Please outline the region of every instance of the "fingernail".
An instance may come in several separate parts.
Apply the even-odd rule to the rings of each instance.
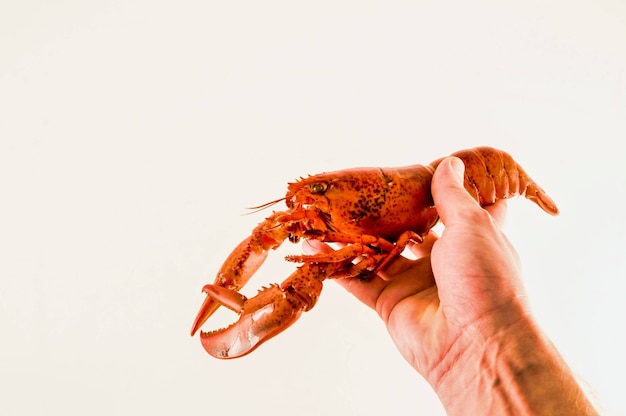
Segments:
[[[302,247],[302,249],[303,253],[308,255],[317,254],[315,248],[311,242],[311,241],[308,240],[304,240],[301,247]]]
[[[456,175],[457,175],[458,179],[462,181],[464,178],[464,173],[465,167],[463,162],[459,158],[455,157],[454,157],[452,158],[451,159],[451,166]]]

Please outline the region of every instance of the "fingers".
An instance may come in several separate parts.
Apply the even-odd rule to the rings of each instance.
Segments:
[[[431,230],[424,238],[423,242],[419,244],[411,242],[409,242],[408,247],[413,254],[418,258],[420,258],[424,256],[429,255],[432,249],[434,243],[437,241],[438,237],[436,233]]]
[[[335,279],[335,281],[360,301],[372,309],[376,310],[376,305],[380,295],[388,284],[389,283],[378,276],[375,276],[366,281],[360,280],[359,278]]]
[[[429,256],[425,256],[413,261],[404,259],[410,266],[392,277],[395,277],[389,280],[385,280],[378,276],[376,276],[369,280],[363,281],[357,278],[343,279],[342,278],[335,281],[342,286],[355,297],[378,313],[385,323],[387,323],[393,309],[397,305],[403,300],[420,293],[434,286],[434,279]],[[395,259],[392,265],[401,259]]]
[[[448,157],[441,162],[435,171],[432,182],[432,191],[433,197],[437,211],[441,219],[444,224],[455,223],[463,218],[467,219],[467,214],[474,212],[481,208],[477,201],[467,192],[464,186],[464,167],[463,163],[459,158],[453,157]],[[496,203],[485,208],[493,217],[496,222],[499,226],[503,225],[505,220],[507,204],[505,200],[498,200]]]
[[[412,267],[416,260],[412,260],[400,255],[395,258],[383,269],[378,272],[379,276],[384,280],[387,281],[392,279],[399,274]]]
[[[397,276],[401,275],[406,271],[414,267],[418,260],[410,260],[402,256],[398,256],[382,271],[377,275],[365,280],[357,278],[335,279],[333,280],[363,303],[373,309],[377,310],[377,303],[381,294],[389,285],[389,280]],[[302,245],[303,253],[308,254],[330,253],[334,250],[331,247],[324,243],[317,240],[305,240]],[[431,247],[433,243],[429,243]]]
[[[316,240],[304,240],[302,247],[304,254],[309,255],[313,255],[323,253],[330,253],[334,251],[331,247],[324,243],[320,241]]]
[[[448,157],[441,162],[435,171],[432,182],[431,190],[437,211],[444,225],[455,221],[468,210],[475,210],[479,205],[464,188],[464,164],[459,158],[453,157]]]
[[[416,260],[410,259],[400,255],[393,259],[384,269],[377,272],[383,280],[389,280],[408,269],[414,266]],[[419,244],[411,242],[408,245],[409,250],[415,255],[417,259],[430,255],[432,248],[438,237],[433,231],[426,235],[423,242]],[[305,240],[302,245],[303,252],[307,255],[314,255],[322,253],[330,253],[334,251],[328,244],[315,240]],[[340,284],[344,281],[350,279],[336,279]]]
[[[396,276],[385,285],[379,293],[376,299],[375,309],[384,322],[388,323],[393,310],[403,301],[416,296],[420,297],[423,296],[425,291],[435,287],[435,281],[431,265],[430,256],[426,256],[413,261],[411,267]]]
[[[373,276],[370,280],[364,281],[358,278],[335,279],[335,281],[362,302],[373,309],[375,309],[377,299],[388,283],[379,276]],[[305,240],[302,245],[303,252],[307,254],[331,253],[334,250],[328,245],[317,240]],[[404,259],[408,262],[410,260]]]
[[[494,219],[497,225],[501,228],[503,228],[506,219],[507,209],[507,200],[503,199],[497,201],[492,205],[485,207],[485,208],[490,214]]]

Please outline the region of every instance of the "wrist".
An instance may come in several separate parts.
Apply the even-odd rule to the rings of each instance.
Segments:
[[[499,330],[486,332],[482,324],[468,329],[456,340],[429,380],[440,398],[449,415],[493,415],[535,415],[540,414],[561,415],[593,415],[597,414],[578,385],[572,373],[554,346],[543,334],[529,315],[520,313],[516,320]]]

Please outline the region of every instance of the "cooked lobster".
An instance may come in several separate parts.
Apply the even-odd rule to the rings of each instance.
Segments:
[[[214,283],[204,286],[203,291],[207,296],[196,318],[191,331],[192,336],[221,305],[225,306],[240,314],[238,321],[225,328],[200,334],[202,344],[209,354],[218,358],[236,358],[247,354],[294,323],[301,314],[314,306],[322,290],[322,282],[328,278],[366,277],[376,273],[403,250],[410,241],[418,243],[439,220],[430,189],[432,176],[442,158],[427,165],[414,165],[397,168],[357,168],[310,176],[289,184],[286,196],[263,206],[268,206],[284,200],[288,210],[275,212],[258,225],[231,253],[218,272]],[[465,163],[465,189],[484,207],[499,200],[521,195],[534,202],[549,214],[558,215],[557,206],[507,153],[493,148],[480,147],[453,153]],[[257,295],[249,299],[238,292],[264,262],[270,250],[278,248],[287,239],[294,243],[302,239],[313,239],[325,242],[343,243],[338,250],[323,254],[288,256],[287,260],[302,263],[284,282],[261,289]]]

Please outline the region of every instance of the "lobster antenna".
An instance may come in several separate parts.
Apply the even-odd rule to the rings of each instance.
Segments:
[[[276,204],[277,203],[282,201],[286,199],[285,197],[278,199],[258,206],[245,208],[252,211],[249,212],[244,214],[241,215],[249,215],[254,214]]]

